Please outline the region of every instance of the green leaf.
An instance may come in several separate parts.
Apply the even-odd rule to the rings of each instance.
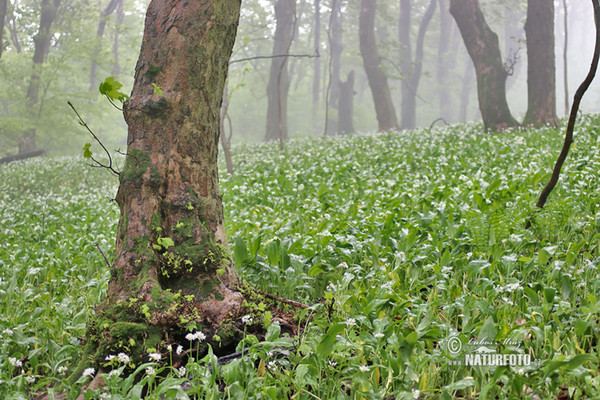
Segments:
[[[119,91],[119,90],[123,85],[112,77],[107,77],[104,82],[100,83],[99,89],[100,93],[107,96],[110,99],[114,101],[119,101],[123,103],[129,99],[129,96],[124,93]]]
[[[154,83],[152,83],[152,85],[154,89],[154,94],[159,94],[157,95],[161,96],[163,95],[163,91],[159,86]]]
[[[337,334],[341,332],[346,326],[346,324],[342,322],[343,323],[338,323],[329,327],[325,335],[319,344],[317,348],[317,352],[320,357],[325,358],[330,354],[333,349],[333,346],[336,340]]]
[[[462,390],[472,386],[475,384],[474,378],[470,377],[467,377],[461,380],[450,384],[444,387],[443,389],[447,391],[453,391]]]
[[[161,237],[157,239],[157,243],[162,246],[162,247],[167,248],[174,246],[174,243],[172,239],[167,237]]]
[[[86,143],[83,147],[83,157],[87,159],[91,158],[92,154],[92,153],[90,149],[91,145],[90,143]]]
[[[490,315],[486,320],[481,328],[479,335],[480,340],[481,339],[486,339],[489,341],[494,341],[496,337],[497,333],[497,330],[493,319]]]

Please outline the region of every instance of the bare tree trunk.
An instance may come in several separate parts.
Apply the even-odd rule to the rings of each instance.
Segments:
[[[341,56],[343,49],[342,41],[341,0],[331,0],[331,14],[329,30],[330,54],[330,71],[328,85],[327,120],[327,134],[333,134],[339,131],[336,125],[337,118],[331,115],[331,109],[337,109],[339,101],[341,80],[340,82]]]
[[[0,60],[3,52],[3,39],[4,27],[6,18],[7,4],[7,0],[0,0]]]
[[[22,49],[19,38],[15,18],[14,12],[12,12],[9,24],[9,27],[11,40],[17,52],[17,54],[21,54],[22,50]]]
[[[375,22],[376,0],[362,0],[359,21],[359,35],[360,49],[365,70],[373,98],[378,122],[378,128],[381,132],[399,128],[386,75],[380,67],[381,59],[377,51],[374,27]]]
[[[35,109],[39,101],[39,93],[41,76],[41,68],[49,51],[52,36],[51,27],[58,14],[58,10],[60,5],[60,0],[42,0],[40,21],[38,33],[34,37],[34,44],[33,67],[26,95],[27,102],[30,112],[31,118],[37,118],[38,114]],[[23,133],[19,141],[19,154],[30,152],[36,150],[36,144],[35,140],[36,134],[35,129],[31,129]]]
[[[420,24],[416,44],[415,60],[413,65],[411,56],[409,56],[410,63],[407,69],[409,72],[408,76],[403,77],[402,108],[401,129],[414,129],[416,126],[416,103],[418,88],[422,71],[423,51],[425,34],[428,26],[434,14],[437,3],[437,0],[431,0]],[[410,36],[407,41],[410,42]]]
[[[101,12],[97,30],[96,37],[95,49],[91,64],[90,71],[90,85],[89,90],[94,91],[98,90],[96,78],[96,74],[98,65],[96,61],[99,56],[101,45],[101,40],[103,36],[107,21],[108,16],[113,13],[117,6],[120,0],[110,0],[106,8]]]
[[[556,115],[556,93],[554,31],[554,1],[542,0],[528,0],[527,20],[525,26],[527,44],[528,62],[528,109],[524,119],[523,125],[550,125],[554,126],[558,125],[558,119]]]
[[[343,134],[349,134],[354,133],[353,119],[354,107],[353,99],[354,95],[354,71],[350,71],[345,82],[341,82],[338,110],[338,133]]]
[[[400,11],[398,23],[398,36],[400,48],[399,52],[400,62],[400,68],[402,76],[401,97],[402,95],[401,112],[401,128],[408,129],[410,117],[409,106],[410,108],[409,99],[413,93],[409,83],[412,73],[413,68],[411,30],[412,12],[412,0],[400,0]]]
[[[113,46],[112,48],[113,58],[112,76],[117,80],[121,72],[121,67],[119,61],[119,40],[120,32],[124,19],[123,0],[117,0],[118,2],[116,11],[117,15],[115,27]]]
[[[209,343],[215,349],[233,348],[243,333],[240,319],[242,296],[235,288],[238,278],[229,253],[223,222],[223,213],[218,181],[219,110],[239,17],[240,1],[224,0],[152,0],[148,8],[142,46],[136,69],[131,99],[124,105],[124,114],[128,127],[128,151],[116,199],[121,211],[112,273],[107,296],[88,321],[85,354],[73,380],[87,364],[104,365],[106,355],[125,352],[138,364],[150,349],[167,354],[166,345],[188,343],[198,347],[201,354]],[[184,336],[191,330],[201,330],[207,340],[187,341]],[[152,82],[161,87],[163,95],[154,93]]]
[[[321,57],[315,57],[313,61],[314,68],[313,75],[313,81],[312,118],[314,131],[317,132],[318,130],[317,126],[318,120],[317,112],[319,104],[321,83],[320,75],[321,61]],[[320,0],[314,0],[314,44],[315,54],[320,54],[321,19],[320,8]]]
[[[288,59],[285,55],[289,53],[289,49],[293,40],[295,11],[295,0],[277,0],[275,7],[276,23],[273,51],[273,56],[282,56],[272,58],[270,70],[269,81],[267,88],[268,105],[265,141],[276,140],[280,140],[280,146],[283,147],[283,141],[288,139],[287,116],[287,100],[289,88]]]
[[[563,56],[563,73],[564,93],[565,115],[569,115],[569,99],[568,76],[568,6],[566,0],[562,0],[562,2],[564,13],[564,17],[563,21],[564,27],[564,33]]]
[[[479,105],[485,128],[497,131],[508,128],[518,126],[518,122],[511,115],[506,99],[506,85],[507,73],[504,67],[500,53],[498,36],[490,29],[486,22],[477,0],[450,0],[450,11],[455,19],[460,30],[465,44],[476,70]]]
[[[437,69],[436,73],[438,84],[439,107],[440,111],[440,117],[447,121],[451,120],[449,111],[451,103],[450,93],[448,89],[448,77],[450,72],[454,67],[450,68],[451,64],[451,58],[448,54],[453,37],[452,30],[453,26],[452,22],[452,18],[449,12],[449,7],[448,0],[439,0],[440,12],[440,33],[438,49]],[[455,59],[454,55],[452,55],[452,59]]]

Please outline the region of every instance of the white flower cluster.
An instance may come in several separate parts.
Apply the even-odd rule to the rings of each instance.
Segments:
[[[205,334],[204,333],[200,331],[196,331],[195,333],[188,333],[185,338],[189,341],[199,340],[201,342],[205,340],[206,338]]]

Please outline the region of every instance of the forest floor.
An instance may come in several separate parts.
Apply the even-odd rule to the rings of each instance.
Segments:
[[[136,370],[135,377],[119,376],[119,363],[102,388],[86,392],[86,399],[103,399],[159,398],[336,399],[500,398],[567,399],[600,397],[599,346],[600,292],[600,116],[583,116],[575,131],[575,142],[559,183],[543,211],[535,209],[536,198],[548,178],[562,142],[562,129],[528,129],[495,134],[484,133],[480,125],[458,125],[431,130],[293,140],[281,152],[275,144],[234,145],[235,174],[228,177],[223,166],[220,180],[230,247],[241,278],[259,290],[312,306],[308,310],[282,304],[299,318],[302,335],[289,338],[268,312],[262,321],[250,321],[268,328],[264,342],[249,334],[239,348],[251,347],[247,357],[218,367],[212,353],[176,369],[169,366],[170,353],[178,349],[160,349]],[[119,182],[106,171],[90,168],[81,157],[36,159],[0,165],[0,399],[28,399],[40,393],[69,393],[74,397],[96,372],[90,370],[74,385],[65,380],[80,358],[87,316],[106,294],[110,272],[101,252],[112,258],[119,210],[113,199]]]

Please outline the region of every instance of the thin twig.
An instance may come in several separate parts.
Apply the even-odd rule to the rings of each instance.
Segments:
[[[561,170],[569,152],[570,147],[573,141],[573,134],[575,122],[579,108],[580,103],[584,94],[587,90],[595,76],[600,56],[600,6],[598,0],[592,0],[596,29],[596,36],[595,49],[589,72],[585,79],[581,84],[575,94],[569,118],[563,147],[556,161],[551,178],[540,194],[536,207],[543,208],[546,202],[548,197],[556,185],[560,176]]]
[[[313,54],[287,54],[271,55],[257,56],[238,59],[230,61],[229,65],[237,63],[259,59],[270,59],[283,57],[290,58],[319,58],[320,56],[319,52],[317,51]]]
[[[111,268],[111,266],[108,259],[98,244],[96,244],[98,243],[94,244],[94,248],[95,246],[99,251],[103,257],[108,267]]]
[[[308,309],[311,307],[307,305],[296,301],[287,299],[271,294],[262,291],[257,289],[254,289],[256,292],[263,296],[279,302],[291,305],[295,307],[304,309]]]
[[[109,165],[105,165],[99,162],[91,157],[92,161],[96,162],[98,165],[107,169],[117,176],[121,174],[113,168],[112,158],[109,152],[103,144],[83,119],[74,106],[69,100],[67,103],[72,109],[77,116],[79,120],[81,125],[85,127],[86,129],[92,136],[96,141],[102,148],[108,157],[109,161]]]

